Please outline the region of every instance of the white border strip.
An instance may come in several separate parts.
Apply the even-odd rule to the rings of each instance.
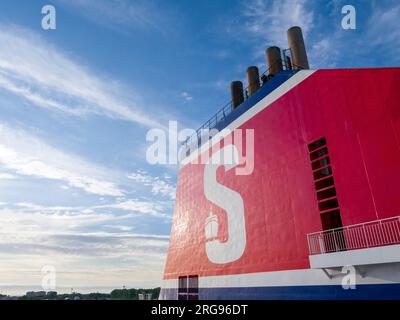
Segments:
[[[317,269],[307,269],[276,271],[255,273],[231,275],[209,276],[199,277],[199,288],[226,288],[249,287],[266,287],[289,286],[302,286],[325,285],[341,285],[345,273],[341,273],[341,268],[335,270],[331,269],[327,270],[331,275],[335,275],[331,279],[325,274],[323,270]],[[386,264],[366,266],[362,267],[363,277],[357,272],[356,284],[377,284],[400,283],[400,263],[395,263],[391,264]],[[178,288],[178,279],[163,280],[163,288]]]
[[[329,253],[325,254],[311,255],[309,257],[311,268],[323,268],[336,267],[346,265],[362,265],[386,263],[391,263],[400,262],[400,245],[389,245],[378,247],[361,249]]]
[[[318,70],[301,70],[294,75],[278,87],[257,103],[246,112],[240,116],[225,128],[227,128],[232,131],[240,126],[256,115],[259,112],[263,110],[293,88],[317,71]],[[195,150],[188,156],[181,161],[181,168],[197,158],[201,154],[212,146],[220,141],[227,135],[227,131],[222,131],[213,137],[211,141],[211,145],[207,143],[200,147],[200,151],[198,148]]]

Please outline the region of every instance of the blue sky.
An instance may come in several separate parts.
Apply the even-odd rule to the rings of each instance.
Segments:
[[[154,166],[146,162],[146,134],[149,129],[168,126],[168,120],[177,120],[180,128],[196,128],[229,100],[229,82],[235,79],[244,80],[246,66],[257,65],[265,71],[264,49],[274,44],[286,49],[286,31],[289,26],[302,26],[312,68],[399,66],[400,59],[400,4],[396,1],[347,1],[267,0],[169,1],[87,0],[27,1],[18,0],[0,2],[0,260],[0,292],[10,285],[33,287],[41,284],[41,267],[52,264],[57,269],[57,284],[60,288],[83,287],[93,290],[97,288],[153,286],[160,285],[170,229],[178,167],[172,165]],[[41,7],[49,3],[55,5],[57,12],[57,30],[44,31],[41,27]],[[341,7],[346,4],[355,5],[357,12],[357,30],[341,29]]]

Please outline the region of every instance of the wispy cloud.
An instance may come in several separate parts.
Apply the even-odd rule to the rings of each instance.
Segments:
[[[329,38],[324,38],[315,42],[310,46],[310,50],[308,54],[311,68],[319,68],[317,67],[326,68],[335,68],[337,65],[338,61],[337,61],[339,53],[340,52],[338,46],[334,45],[339,41],[338,37],[338,33]]]
[[[134,181],[142,184],[151,188],[151,192],[156,195],[160,194],[168,197],[172,200],[176,199],[175,198],[175,186],[168,181],[168,179],[164,179],[160,177],[154,177],[150,175],[145,171],[139,170],[126,176]]]
[[[397,20],[400,14],[400,5],[396,2],[380,2],[378,6],[373,2],[361,6],[356,4],[357,22],[356,30],[343,30],[340,25],[340,12],[341,6],[346,2],[337,2],[332,6],[330,15],[336,18],[329,28],[321,32],[317,28],[313,30],[314,35],[311,42],[309,54],[312,67],[334,68],[339,66],[352,67],[373,67],[392,66],[400,62],[400,37],[397,36],[400,32],[400,25]],[[373,53],[378,51],[385,52],[385,57],[383,60],[382,55]],[[361,18],[361,12],[367,13],[364,19]],[[323,22],[323,16],[319,18]]]
[[[118,217],[110,213],[90,210],[88,213],[84,208],[76,207],[54,206],[46,206],[29,203],[21,203],[13,205],[7,204],[2,205],[0,209],[1,224],[0,231],[0,236],[6,233],[14,233],[13,239],[18,242],[23,240],[26,235],[43,235],[47,234],[70,233],[82,232],[85,228],[98,226],[102,224],[108,224],[112,222],[118,222],[126,220],[129,217],[123,216]]]
[[[41,268],[45,265],[52,265],[57,268],[57,286],[81,286],[90,285],[103,286],[130,285],[157,286],[161,278],[161,274],[169,237],[164,235],[134,233],[126,229],[127,217],[101,212],[84,213],[69,207],[47,207],[31,204],[21,204],[21,206],[0,208],[0,258],[3,262],[0,268],[0,280],[1,284],[10,283],[20,283],[19,278],[23,277],[25,284],[41,285]],[[99,231],[99,225],[105,226],[122,226],[126,228],[114,228],[113,232]],[[89,226],[97,226],[97,232],[82,231]],[[56,213],[50,211],[58,209]]]
[[[137,123],[149,127],[161,127],[160,123],[153,118],[148,117],[143,110],[141,98],[122,84],[110,79],[102,78],[55,47],[31,31],[19,27],[2,25],[0,29],[0,87],[22,98],[39,107],[62,112],[76,116],[81,116],[89,114],[97,114],[116,119],[120,119]]]
[[[65,182],[70,186],[80,189],[93,194],[118,197],[124,194],[123,190],[114,183],[103,178],[106,174],[107,170],[86,161],[76,156],[67,154],[49,145],[25,131],[11,128],[8,126],[0,123],[0,164],[4,167],[20,175],[56,180]]]
[[[257,40],[262,39],[264,44],[271,45],[276,45],[285,48],[287,47],[286,36],[285,37],[287,29],[295,25],[302,27],[303,32],[306,38],[309,31],[313,26],[313,12],[308,9],[309,2],[306,0],[292,0],[288,1],[268,0],[256,0],[250,3],[248,2],[244,5],[243,14],[246,20],[245,27],[249,35],[257,38]]]
[[[16,176],[8,173],[1,173],[0,171],[0,180],[12,180],[17,178]]]
[[[107,0],[100,1],[92,0],[80,0],[76,1],[58,0],[59,3],[65,6],[70,7],[77,13],[83,16],[93,22],[107,28],[112,29],[121,33],[128,34],[134,29],[143,31],[154,30],[162,34],[166,35],[177,30],[172,26],[176,25],[179,16],[167,7],[162,5],[163,2],[156,3],[148,1],[140,0],[131,1],[127,0],[117,0],[119,1]],[[162,6],[162,10],[159,9]]]
[[[342,8],[347,2],[340,0],[322,4],[311,0],[255,0],[250,2],[246,1],[242,2],[233,19],[225,20],[220,29],[232,39],[246,42],[247,47],[251,48],[254,58],[264,63],[265,59],[265,47],[276,45],[282,48],[288,48],[286,33],[289,27],[296,25],[302,28],[305,40],[311,68],[318,68],[392,66],[400,61],[400,43],[398,18],[400,14],[400,6],[397,1],[354,3],[357,15],[357,30],[345,30],[341,29]],[[372,54],[376,50],[387,53],[384,60],[381,55]]]
[[[163,218],[170,221],[171,216],[171,212],[166,212],[168,205],[164,202],[156,201],[154,200],[150,201],[135,199],[128,199],[130,200],[119,201],[119,202],[102,205],[92,207],[95,209],[100,209],[98,208],[105,209],[105,208],[112,209],[117,209],[124,210],[129,212],[138,213],[144,214],[160,218]]]
[[[389,60],[393,60],[398,63],[400,62],[400,26],[399,22],[400,12],[400,5],[396,0],[391,6],[383,7],[376,7],[376,5],[372,5],[372,14],[369,19],[366,27],[368,31],[364,40],[365,44],[370,45],[379,50],[385,52],[385,57]]]
[[[185,91],[180,94],[180,95],[184,100],[188,102],[193,100],[193,97],[187,92]]]
[[[265,59],[265,49],[269,46],[278,46],[283,49],[288,47],[286,36],[287,29],[296,25],[302,27],[305,38],[307,38],[309,31],[313,28],[314,22],[314,13],[309,7],[313,5],[307,0],[291,0],[287,1],[275,0],[256,0],[252,1],[243,1],[237,10],[234,20],[230,17],[224,21],[221,27],[225,35],[237,40],[243,41],[252,49],[254,58],[259,59],[264,63]]]
[[[115,222],[121,220],[133,218],[137,217],[138,214],[142,214],[159,218],[169,221],[171,218],[171,204],[164,201],[149,200],[129,199],[130,200],[117,199],[117,201],[101,205],[81,206],[48,206],[27,202],[23,202],[15,203],[11,208],[10,204],[4,203],[0,203],[0,207],[3,206],[9,210],[14,210],[12,207],[16,209],[19,213],[34,214],[38,213],[42,214],[51,215],[56,218],[67,220],[71,219],[75,221],[79,219],[87,219],[89,223],[94,224],[101,222]],[[128,212],[125,214],[116,214],[115,210],[110,213],[108,209],[116,209]]]
[[[151,206],[146,207],[145,202],[137,202],[136,206],[132,200],[131,202],[130,213],[124,214],[116,214],[105,209],[114,207],[119,208],[118,205],[93,206],[86,207],[82,206],[48,206],[31,203],[20,203],[14,204],[0,203],[0,214],[1,220],[0,231],[0,235],[4,233],[13,233],[18,236],[12,237],[17,242],[21,234],[38,234],[42,235],[53,234],[93,234],[101,235],[106,231],[101,231],[102,227],[118,226],[117,230],[109,236],[120,236],[133,235],[126,232],[128,226],[130,231],[135,226],[133,220],[138,216],[132,211],[146,213],[151,212]],[[120,208],[126,208],[122,205]],[[121,226],[125,227],[123,230]]]

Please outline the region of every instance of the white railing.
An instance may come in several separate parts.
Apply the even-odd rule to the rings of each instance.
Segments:
[[[307,236],[309,251],[310,255],[321,254],[342,251],[359,249],[382,246],[397,244],[400,244],[400,216],[395,217],[367,222],[334,229],[317,232],[308,234]]]

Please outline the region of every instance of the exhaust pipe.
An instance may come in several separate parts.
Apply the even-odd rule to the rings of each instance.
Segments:
[[[309,65],[302,32],[301,27],[295,26],[288,29],[287,33],[288,39],[288,44],[291,51],[292,59],[292,63],[293,69],[309,69]]]
[[[232,103],[233,109],[236,109],[240,104],[244,102],[243,85],[244,84],[240,81],[234,81],[232,82],[231,83],[231,93]]]
[[[301,28],[297,26],[293,26],[287,30],[288,43],[291,53],[291,57],[284,55],[285,65],[288,70],[297,69],[309,69],[309,65]],[[273,46],[267,48],[266,51],[267,64],[269,68],[268,76],[264,75],[262,77],[263,84],[267,82],[269,78],[277,74],[283,70],[283,64],[281,51],[279,47]],[[247,68],[248,93],[246,90],[246,97],[251,96],[260,88],[260,82],[259,71],[256,66],[251,66]],[[233,110],[235,109],[244,102],[244,98],[243,83],[240,81],[233,81],[231,84],[231,97]]]
[[[273,46],[266,49],[267,64],[269,67],[269,75],[273,76],[277,74],[284,69],[283,68],[281,57],[281,51],[279,47]]]
[[[248,95],[250,96],[254,94],[260,87],[259,75],[259,71],[257,67],[255,66],[251,66],[247,68],[247,72],[248,90]]]

